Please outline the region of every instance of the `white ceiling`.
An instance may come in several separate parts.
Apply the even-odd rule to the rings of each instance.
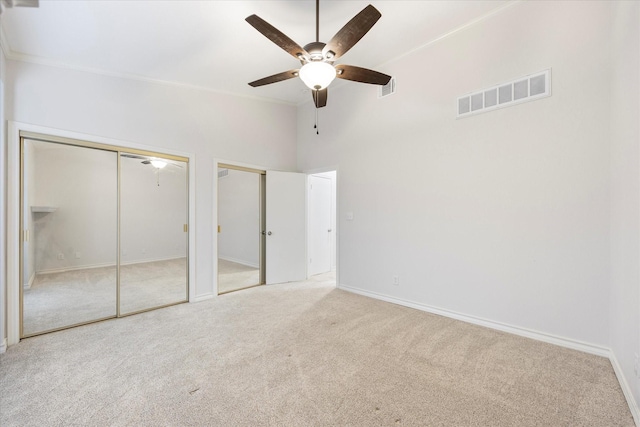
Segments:
[[[269,1],[190,1],[40,0],[40,8],[7,8],[1,15],[4,47],[9,58],[92,70],[113,75],[158,80],[240,95],[256,97],[294,104],[306,102],[311,98],[303,83],[298,78],[257,88],[248,87],[248,82],[299,66],[299,62],[275,45],[243,20],[254,12],[303,46],[315,39],[315,0]],[[326,42],[348,21],[368,4],[373,4],[383,16],[366,36],[337,62],[390,72],[385,64],[454,30],[505,6],[510,0],[472,1],[366,1],[324,0],[320,3],[320,40]],[[332,87],[342,84],[359,84],[351,82],[335,82]]]

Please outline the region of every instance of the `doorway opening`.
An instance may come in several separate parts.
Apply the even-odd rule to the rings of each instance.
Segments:
[[[309,174],[308,199],[308,277],[320,276],[324,279],[336,278],[337,258],[337,226],[336,222],[337,202],[337,171]]]
[[[265,253],[264,244],[265,171],[250,169],[224,164],[218,164],[218,191],[217,195],[218,225],[217,235],[218,249],[218,284],[217,291],[218,295],[262,285],[265,283],[264,262]]]

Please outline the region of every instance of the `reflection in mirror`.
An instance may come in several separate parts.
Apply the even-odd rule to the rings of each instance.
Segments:
[[[147,157],[135,154],[121,153],[121,184],[120,231],[121,235],[120,272],[120,314],[123,315],[186,301],[188,300],[187,256],[188,234],[185,226],[188,222],[188,163],[162,158]]]
[[[218,241],[218,294],[229,292],[261,284],[260,273],[260,174],[252,172],[223,168],[218,168],[218,222],[219,226]]]
[[[23,240],[22,271],[23,286],[22,299],[22,337],[60,328],[116,316],[117,194],[117,154],[113,152],[48,142],[23,140],[23,157],[22,228],[26,232]]]

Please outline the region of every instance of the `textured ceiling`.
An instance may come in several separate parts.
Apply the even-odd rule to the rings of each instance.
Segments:
[[[9,58],[95,71],[114,75],[164,81],[216,91],[297,104],[310,100],[309,92],[299,78],[257,88],[249,87],[247,82],[300,66],[298,62],[245,22],[246,16],[256,13],[302,46],[315,39],[315,2],[304,0],[274,1],[157,1],[41,0],[39,8],[7,8],[1,16],[3,45]],[[389,62],[446,34],[505,6],[509,1],[334,1],[320,1],[320,40],[326,42],[348,21],[368,4],[373,4],[383,16],[366,36],[337,62],[369,68],[389,73]],[[358,83],[336,82],[332,86]]]

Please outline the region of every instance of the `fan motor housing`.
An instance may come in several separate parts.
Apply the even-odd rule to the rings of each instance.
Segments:
[[[326,44],[322,42],[312,42],[304,46],[304,50],[309,53],[309,61],[320,61],[325,59],[323,54],[323,50]]]

